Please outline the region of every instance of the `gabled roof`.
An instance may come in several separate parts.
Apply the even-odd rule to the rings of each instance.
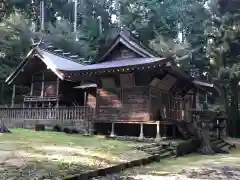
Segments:
[[[161,65],[166,63],[170,61],[169,59],[163,58],[159,58],[156,57],[152,58],[137,58],[123,59],[111,61],[102,62],[94,64],[87,65],[80,67],[75,70],[66,70],[66,72],[78,72],[79,70],[80,74],[82,72],[95,71],[99,71],[111,69],[126,68],[126,67],[130,68],[138,66],[148,66],[161,63]]]
[[[217,95],[218,97],[221,93],[221,89],[215,84],[202,81],[196,80],[194,80],[193,83],[198,87],[202,89],[207,92],[211,92]]]
[[[139,55],[144,58],[154,57],[158,57],[160,56],[159,54],[155,52],[151,49],[144,45],[128,31],[126,30],[122,30],[119,35],[113,40],[112,44],[108,47],[107,51],[106,51],[94,62],[102,62],[106,56],[107,57],[120,43],[124,45],[131,50]]]
[[[73,60],[63,57],[60,56],[39,48],[40,47],[36,47],[32,49],[25,58],[10,75],[6,78],[5,82],[6,82],[9,84],[16,78],[21,71],[34,57],[38,57],[47,67],[61,79],[63,80],[64,78],[63,72],[62,74],[61,71],[65,71],[78,69],[82,67],[83,65],[73,61]]]

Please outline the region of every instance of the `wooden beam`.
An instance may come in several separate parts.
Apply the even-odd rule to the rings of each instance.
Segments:
[[[33,94],[33,90],[34,80],[34,76],[32,75],[31,81],[31,85],[30,96],[34,95]]]
[[[11,105],[11,108],[15,107],[14,106],[15,101],[15,97],[16,85],[14,83],[12,93]]]
[[[58,76],[57,78],[56,82],[57,80],[56,87],[56,96],[60,95],[59,94],[59,86],[60,80]],[[59,107],[59,100],[57,100],[56,105],[56,107]]]
[[[59,94],[59,83],[60,81],[58,77],[57,76],[57,80],[55,81],[57,81],[56,86],[56,96],[60,95]]]
[[[44,95],[44,82],[45,78],[44,77],[44,73],[42,73],[42,82],[41,93],[41,97],[45,96]]]

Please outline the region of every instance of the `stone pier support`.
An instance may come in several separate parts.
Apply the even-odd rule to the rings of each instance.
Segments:
[[[140,132],[139,139],[144,139],[143,126],[142,122],[140,125]]]
[[[160,133],[160,129],[159,125],[160,125],[159,121],[157,121],[156,127],[157,133],[156,131],[156,136],[155,141],[160,141],[161,139]]]
[[[115,126],[114,125],[116,124],[112,123],[111,130],[110,138],[111,137],[115,137],[115,130],[114,132]]]

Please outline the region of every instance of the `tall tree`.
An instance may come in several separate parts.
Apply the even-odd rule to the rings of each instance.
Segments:
[[[207,49],[208,57],[211,63],[213,71],[213,74],[222,85],[224,90],[225,102],[225,107],[232,119],[230,128],[231,128],[232,135],[237,136],[237,128],[239,116],[239,88],[238,84],[240,79],[240,61],[239,57],[240,53],[238,49],[240,48],[240,19],[240,14],[239,10],[234,10],[236,5],[231,8],[235,11],[230,11],[231,7],[234,4],[229,3],[227,8],[221,4],[224,1],[215,1],[215,6],[213,3],[211,7],[219,7],[214,9],[214,15],[212,19],[207,23],[206,33],[208,36],[208,44]],[[230,108],[228,107],[230,98]]]

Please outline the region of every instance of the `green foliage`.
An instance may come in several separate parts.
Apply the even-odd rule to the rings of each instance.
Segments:
[[[80,55],[83,58],[87,58],[94,55],[89,46],[89,42],[87,37],[83,36],[80,32],[77,33],[78,41],[76,41],[76,33],[72,32],[72,24],[66,20],[62,20],[57,22],[54,26],[50,24],[49,24],[47,32],[42,34],[44,40],[50,42],[56,47],[64,49],[64,51],[69,52]]]
[[[206,28],[206,34],[209,38],[208,46],[207,51],[207,56],[210,60],[211,64],[215,69],[219,69],[218,77],[221,79],[223,78],[226,79],[240,78],[240,61],[238,49],[239,45],[240,31],[240,23],[239,18],[240,16],[240,12],[230,12],[232,13],[227,13],[222,16],[221,19],[217,19],[207,24],[211,28]]]
[[[2,65],[0,69],[0,79],[4,79],[12,70],[21,60],[26,54],[29,50],[31,42],[31,34],[33,34],[29,27],[30,23],[23,15],[17,12],[16,12],[0,23],[0,45],[1,55],[2,53],[1,59]]]

